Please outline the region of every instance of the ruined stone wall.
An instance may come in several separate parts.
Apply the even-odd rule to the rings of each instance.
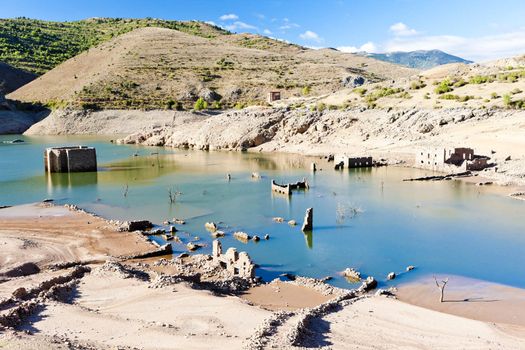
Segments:
[[[348,161],[348,168],[356,168],[367,167],[371,167],[373,166],[373,162],[372,157],[368,156],[370,157],[359,157],[349,158]]]
[[[84,148],[80,149],[70,149],[66,150],[67,154],[68,166],[68,172],[81,172],[96,171],[97,167],[96,150],[93,148]]]
[[[89,172],[97,170],[96,149],[82,146],[77,147],[50,148],[45,151],[44,156],[45,170],[48,172]]]

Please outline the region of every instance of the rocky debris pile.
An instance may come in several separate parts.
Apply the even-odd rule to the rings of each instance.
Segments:
[[[163,245],[152,251],[144,253],[140,253],[135,255],[120,257],[123,259],[142,259],[155,257],[167,255],[172,254],[173,250],[171,243],[168,243]],[[158,245],[156,242],[152,241],[150,242],[154,245]]]
[[[176,271],[172,275],[183,278],[197,276],[200,283],[209,282],[214,282],[220,285],[222,281],[231,281],[236,277],[230,272],[222,267],[218,261],[214,260],[212,256],[203,254],[197,254],[173,259],[172,260],[162,259],[152,264],[155,266],[161,266],[170,267],[170,271]],[[249,280],[250,285],[255,282],[253,281]],[[236,281],[234,284],[238,284]]]
[[[25,276],[31,275],[40,272],[40,268],[35,264],[31,262],[26,262],[2,273],[0,273],[0,277],[7,277],[9,278]]]
[[[138,279],[144,281],[149,281],[150,277],[148,273],[145,272],[141,269],[136,269],[131,267],[127,265],[124,265],[118,262],[112,261],[107,261],[102,265],[93,270],[92,274],[99,276],[104,276],[108,272],[114,274],[123,279],[133,278]]]
[[[265,349],[270,339],[277,331],[278,327],[291,317],[295,313],[284,311],[276,311],[271,316],[264,320],[262,324],[258,326],[254,333],[243,343],[243,348],[247,350],[260,350]]]
[[[309,328],[311,321],[316,318],[320,318],[340,308],[343,302],[347,305],[356,301],[362,298],[357,296],[356,292],[352,290],[343,295],[337,297],[314,308],[307,308],[302,310],[298,321],[297,322],[288,333],[286,337],[290,345],[295,346],[300,346],[310,337],[314,335],[312,331]]]
[[[6,311],[0,312],[0,327],[15,327],[22,323],[24,319],[31,315],[39,306],[44,304],[46,300],[53,300],[61,302],[69,302],[72,292],[75,288],[79,280],[83,277],[85,273],[89,272],[90,268],[86,266],[77,266],[63,275],[54,277],[40,283],[36,286],[28,289],[22,287],[15,290],[10,298],[4,299],[0,301],[0,308]]]
[[[125,221],[111,220],[110,219],[109,223],[115,225],[120,232],[128,232],[141,231],[149,229],[153,227],[154,226],[150,221],[146,220]]]
[[[314,289],[324,295],[345,295],[348,291],[348,290],[335,287],[326,283],[326,279],[318,279],[300,276],[294,276],[294,279],[285,283],[290,283],[296,285]]]
[[[169,266],[177,271],[175,273],[165,274],[159,274],[150,285],[150,288],[161,288],[184,282],[189,283],[192,288],[209,290],[216,293],[227,294],[236,293],[246,290],[255,285],[255,281],[250,279],[231,275],[228,271],[224,269],[208,255],[194,255],[181,258],[177,258],[173,260],[162,259],[154,263],[154,266]]]

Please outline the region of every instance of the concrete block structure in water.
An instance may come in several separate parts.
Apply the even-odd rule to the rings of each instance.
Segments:
[[[59,173],[64,172],[92,172],[97,171],[97,161],[95,148],[84,146],[74,146],[68,147],[47,148],[44,154],[45,172],[55,172]]]

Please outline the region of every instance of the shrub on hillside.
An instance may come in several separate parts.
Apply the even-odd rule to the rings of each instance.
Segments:
[[[208,108],[208,103],[201,97],[195,102],[194,106],[194,110],[198,111],[203,110]]]
[[[437,85],[434,91],[435,91],[436,94],[442,94],[447,93],[453,91],[453,88],[449,85],[451,85],[451,83],[449,79],[446,79],[437,84]]]
[[[311,89],[310,86],[305,86],[303,87],[301,92],[303,96],[307,96],[311,93]]]
[[[494,80],[489,76],[487,76],[477,75],[470,78],[469,83],[474,84],[483,84],[488,82],[492,82]]]

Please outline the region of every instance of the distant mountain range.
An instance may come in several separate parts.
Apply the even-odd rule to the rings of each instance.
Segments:
[[[376,53],[370,53],[364,52],[358,54],[362,55],[380,60],[418,69],[427,69],[444,64],[455,63],[472,63],[472,61],[466,60],[460,57],[454,56],[439,50],[416,50],[418,51],[404,52]]]

